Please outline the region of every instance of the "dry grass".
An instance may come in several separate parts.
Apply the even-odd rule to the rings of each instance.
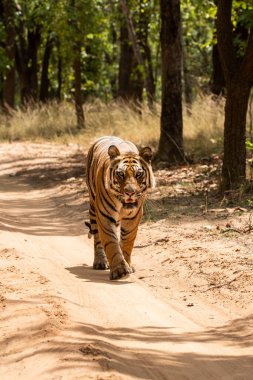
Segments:
[[[59,104],[53,101],[51,104],[34,107],[28,107],[24,110],[18,109],[12,112],[11,116],[5,117],[2,115],[0,119],[0,139],[3,140],[13,141],[36,140],[48,140],[56,138],[63,135],[69,135],[71,136],[75,129],[75,116],[72,105],[68,103],[63,103]]]
[[[81,132],[77,130],[76,125],[75,110],[73,105],[69,103],[58,103],[54,102],[50,104],[37,107],[28,107],[24,112],[20,109],[15,110],[10,117],[0,116],[0,140],[5,141],[50,140],[67,143],[70,142],[77,142],[82,145],[87,146],[98,137],[102,135],[116,135],[132,141],[138,145],[150,144],[156,149],[159,138],[160,122],[160,108],[157,104],[157,113],[151,113],[148,108],[144,106],[141,113],[135,112],[137,111],[123,103],[113,102],[106,104],[98,100],[85,105],[84,109],[86,121],[86,130]],[[184,127],[185,149],[188,154],[193,154],[196,156],[206,156],[221,151],[222,147],[223,123],[223,104],[215,102],[209,97],[199,97],[193,105],[192,109],[191,116],[184,112]]]
[[[213,153],[220,153],[223,148],[223,139],[224,117],[224,99],[214,101],[210,96],[200,97],[194,103],[192,107],[192,112],[191,116],[184,114],[184,139],[186,152],[197,157],[209,156]]]

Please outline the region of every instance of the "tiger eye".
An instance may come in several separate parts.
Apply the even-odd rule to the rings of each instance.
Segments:
[[[144,173],[145,172],[141,169],[139,169],[136,174],[136,177],[137,179],[142,177]]]
[[[119,178],[123,179],[124,177],[124,171],[120,170],[117,170],[116,173],[117,174]]]

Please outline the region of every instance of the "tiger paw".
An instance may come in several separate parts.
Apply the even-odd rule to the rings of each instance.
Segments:
[[[132,273],[133,273],[133,269],[124,261],[121,261],[115,268],[111,269],[110,274],[110,280],[116,280],[129,275]]]
[[[109,265],[107,260],[106,257],[101,258],[101,257],[94,260],[93,265],[93,269],[100,270],[105,270],[109,268]]]

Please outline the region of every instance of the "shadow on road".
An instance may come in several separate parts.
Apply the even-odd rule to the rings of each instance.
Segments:
[[[56,235],[75,236],[86,233],[86,229],[84,225],[84,221],[87,217],[88,205],[87,193],[85,189],[84,167],[85,156],[76,155],[71,157],[63,163],[57,161],[52,163],[38,163],[37,160],[29,160],[29,166],[21,165],[19,160],[18,171],[15,173],[6,173],[0,177],[0,230],[4,231],[19,232],[33,235],[48,236]]]
[[[110,371],[116,371],[117,379],[124,375],[136,379],[156,380],[173,379],[201,380],[206,378],[227,380],[234,379],[252,380],[252,355],[241,355],[240,351],[236,352],[236,348],[245,347],[245,342],[250,347],[252,343],[251,337],[247,340],[241,338],[241,327],[253,324],[252,314],[246,318],[234,320],[230,323],[215,330],[209,330],[202,332],[174,333],[171,324],[167,327],[141,326],[134,328],[116,328],[80,323],[74,328],[66,328],[62,335],[62,340],[58,337],[55,341],[51,336],[49,349],[30,340],[28,353],[24,348],[19,360],[31,359],[34,354],[47,358],[50,352],[58,353],[64,357],[60,365],[56,362],[53,368],[48,369],[47,374],[50,378],[60,373],[75,369],[80,373],[86,369],[87,363],[96,362],[104,375],[103,379],[109,379]],[[12,340],[18,340],[22,346],[22,340],[26,342],[28,331],[22,331],[2,340],[3,347]],[[47,327],[39,325],[33,327],[33,333]],[[233,348],[234,356],[228,348]],[[172,346],[174,351],[169,352]],[[34,352],[30,349],[34,346]]]
[[[82,279],[88,282],[97,283],[103,283],[106,285],[113,285],[117,286],[131,283],[134,281],[131,281],[131,277],[130,275],[127,279],[126,277],[120,280],[114,281],[109,280],[109,270],[95,270],[91,267],[88,267],[86,264],[78,266],[64,268],[67,270],[72,274],[74,274],[76,278]]]

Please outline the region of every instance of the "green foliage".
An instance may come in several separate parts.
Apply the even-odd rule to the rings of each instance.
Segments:
[[[246,149],[252,151],[253,151],[253,142],[252,142],[248,139],[246,139]]]
[[[233,1],[232,17],[232,21],[234,30],[234,41],[233,41],[238,57],[243,57],[246,49],[249,31],[249,29],[253,24],[253,6],[252,1]]]
[[[74,86],[73,61],[76,53],[76,45],[81,43],[82,87],[84,98],[91,97],[98,97],[108,100],[114,97],[117,92],[118,73],[120,49],[120,30],[122,18],[118,0],[13,0],[15,11],[16,43],[20,44],[20,29],[26,39],[29,33],[38,29],[40,34],[40,44],[38,54],[38,77],[39,79],[46,45],[48,38],[52,40],[52,49],[49,68],[50,91],[52,96],[56,93],[58,85],[58,64],[61,59],[62,75],[62,94],[65,99],[71,99]],[[207,86],[210,80],[212,69],[212,62],[211,58],[212,46],[216,41],[215,28],[216,6],[214,0],[209,0],[205,2],[198,0],[181,0],[182,27],[184,48],[191,84],[196,93]],[[158,99],[161,93],[160,44],[160,5],[158,0],[128,0],[127,2],[136,31],[137,37],[146,33],[147,40],[151,54],[151,61],[157,89]],[[239,25],[249,28],[253,23],[253,7],[252,0],[243,1],[233,0],[233,20],[234,30]],[[5,42],[6,32],[3,17],[0,17],[0,76],[4,79],[5,72],[11,63],[7,59],[5,49]],[[235,37],[235,43],[240,55],[245,50],[245,42],[238,33]],[[138,74],[142,73],[143,68],[138,66]],[[147,20],[148,29],[143,26]]]
[[[211,56],[212,46],[216,39],[214,34],[215,26],[215,18],[217,10],[213,0],[209,0],[204,2],[199,0],[182,0],[181,4],[182,24],[184,48],[190,74],[197,88],[205,86],[210,80],[211,72],[212,68],[211,63]]]

